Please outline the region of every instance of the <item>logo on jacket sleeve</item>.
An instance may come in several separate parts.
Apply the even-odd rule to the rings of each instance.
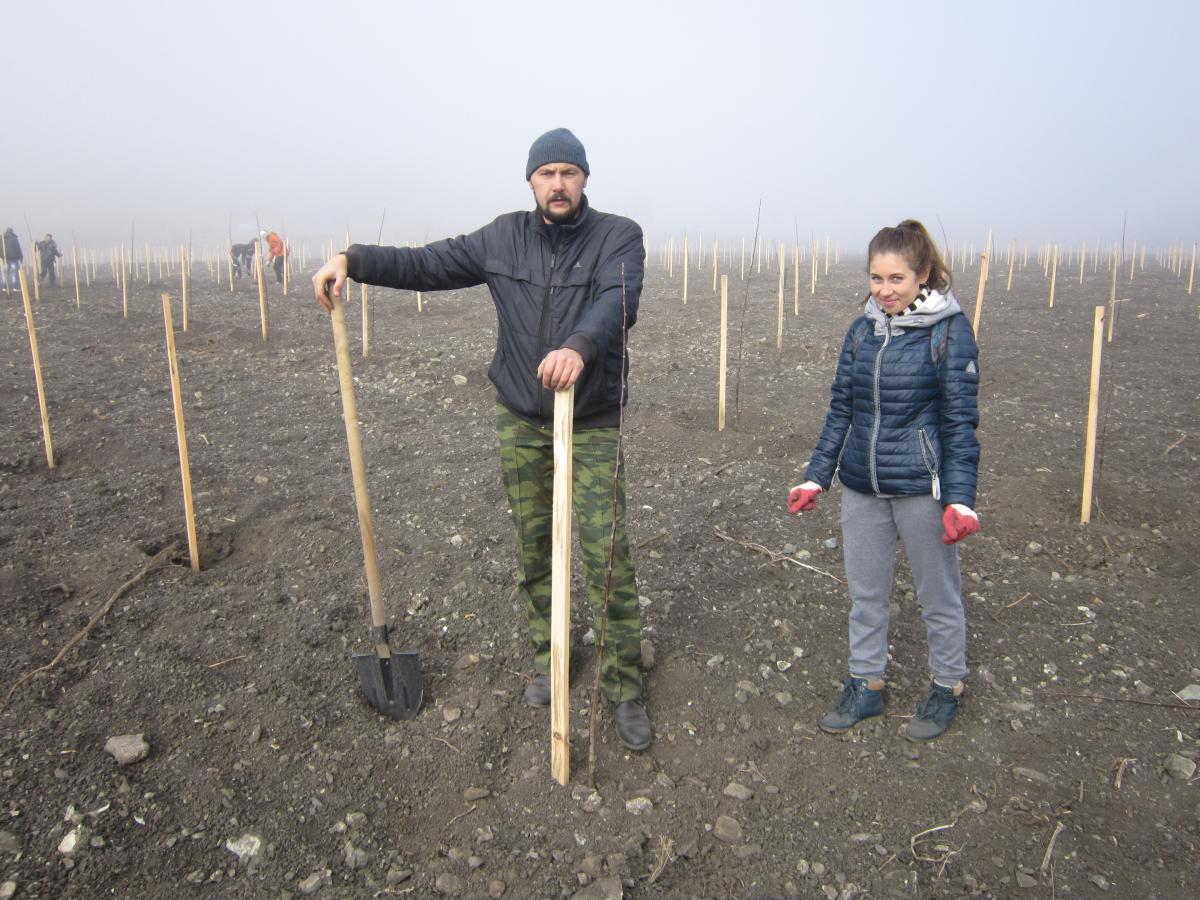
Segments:
[[[968,374],[977,374],[977,368],[974,360],[970,360],[965,368],[965,372]]]

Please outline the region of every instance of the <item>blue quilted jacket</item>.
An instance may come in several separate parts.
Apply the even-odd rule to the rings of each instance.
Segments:
[[[973,508],[975,503],[979,448],[975,432],[978,422],[978,349],[969,323],[952,294],[931,293],[924,306],[904,316],[890,317],[870,298],[864,315],[851,326],[842,347],[833,385],[829,412],[806,472],[806,478],[828,490],[835,473],[846,487],[861,493],[900,496],[930,493],[944,504],[960,503]],[[931,340],[932,328],[943,319],[939,340]]]

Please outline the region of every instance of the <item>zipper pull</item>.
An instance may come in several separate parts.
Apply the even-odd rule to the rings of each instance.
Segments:
[[[941,500],[941,494],[940,479],[938,474],[934,473],[932,476],[932,495],[934,500]]]

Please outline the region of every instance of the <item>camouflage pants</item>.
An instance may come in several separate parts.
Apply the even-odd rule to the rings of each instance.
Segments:
[[[496,408],[502,474],[516,530],[518,562],[518,591],[526,606],[530,633],[535,653],[535,671],[549,672],[550,646],[553,464],[553,431],[533,426],[498,404]],[[619,429],[608,427],[576,431],[573,446],[573,501],[589,599],[593,608],[597,633],[600,627],[613,519],[613,477]],[[641,697],[640,609],[625,527],[624,463],[622,459],[616,495],[616,534],[604,660],[601,675],[601,690],[606,699],[617,702]]]

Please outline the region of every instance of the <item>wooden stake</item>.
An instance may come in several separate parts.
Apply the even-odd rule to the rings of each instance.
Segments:
[[[74,284],[77,306],[77,310],[81,305],[81,300],[79,280],[79,271],[78,267],[76,246],[73,241],[72,248],[72,261]]]
[[[689,271],[689,246],[687,237],[685,234],[683,246],[683,280],[682,301],[683,305],[686,305],[688,297]]]
[[[53,469],[56,465],[53,452],[49,420],[35,327],[25,271],[22,267],[18,271],[18,278],[23,301],[25,315],[30,342],[39,406],[46,457],[49,468]]]
[[[1192,251],[1189,271],[1188,290],[1189,296],[1193,294],[1194,280],[1196,264],[1197,250],[1197,245],[1194,241]]]
[[[181,263],[181,293],[182,315],[182,331],[187,332],[189,328],[189,295],[188,291],[189,279],[189,268],[186,248],[181,247],[180,253]],[[168,296],[164,293],[164,299]]]
[[[120,266],[120,279],[122,292],[123,308],[123,317],[127,319],[129,314],[128,278],[127,271],[127,264],[124,245],[121,245],[119,262]]]
[[[785,250],[782,241],[778,248],[778,282],[777,305],[777,323],[776,346],[777,350],[782,350],[784,313],[784,296],[786,271]]]
[[[290,257],[290,245],[284,240],[284,255],[283,278],[283,295],[288,297],[289,281]],[[366,286],[364,284],[364,293]]]
[[[985,250],[981,255],[981,265],[972,327],[975,336],[978,340],[981,314],[990,260],[990,254]]]
[[[1136,240],[1131,247],[1130,267],[1129,276],[1129,282],[1132,283],[1134,277],[1136,262]]]
[[[185,425],[173,324],[169,293],[163,292],[162,299],[168,361],[182,483],[184,505],[191,569],[195,572],[200,572],[200,562]]]
[[[726,398],[727,362],[728,298],[728,276],[722,276],[721,283],[720,318],[718,395],[718,431],[724,431],[726,424]]]
[[[718,252],[718,241],[714,240],[713,245],[712,261],[713,281],[713,291],[716,292],[718,288],[718,263],[719,259]]]
[[[367,284],[363,283],[360,286],[362,326],[362,353],[365,359],[369,354],[369,344],[370,340],[369,329],[369,309],[368,288]]]
[[[1049,307],[1053,309],[1056,283],[1057,266],[1059,255],[1059,250],[1056,244],[1053,249],[1051,279],[1049,298]]]
[[[1089,389],[1088,418],[1085,445],[1083,492],[1081,511],[1081,523],[1085,524],[1090,523],[1092,499],[1099,398],[1100,373],[1105,307],[1101,305],[1095,307],[1091,371]]]
[[[1009,260],[1009,267],[1006,291],[1011,291],[1011,287],[1016,253],[1016,240],[1013,239],[1010,247]]]
[[[740,276],[741,280],[745,281],[746,252],[745,238],[743,236],[742,241],[741,268]]]
[[[571,565],[573,462],[573,423],[574,391],[574,387],[555,393],[553,441],[554,470],[553,481],[551,601],[551,749],[552,775],[559,784],[565,785],[569,782],[570,760],[569,755],[570,743],[569,672],[571,595],[570,590]]]
[[[819,243],[814,238],[813,243],[813,248],[811,272],[811,294],[815,296],[815,291],[817,279],[817,273],[819,254]]]
[[[799,312],[798,298],[799,296],[799,279],[800,249],[798,244],[795,244],[793,252],[793,294],[794,316],[798,316]]]
[[[1085,241],[1081,247],[1081,254],[1079,264],[1079,285],[1083,284],[1084,273],[1086,258],[1087,245]]]
[[[829,275],[830,255],[830,237],[827,233],[825,247],[824,274]]]
[[[255,247],[254,261],[260,307],[261,332],[263,341],[268,340],[268,313],[260,242],[256,240]]]

